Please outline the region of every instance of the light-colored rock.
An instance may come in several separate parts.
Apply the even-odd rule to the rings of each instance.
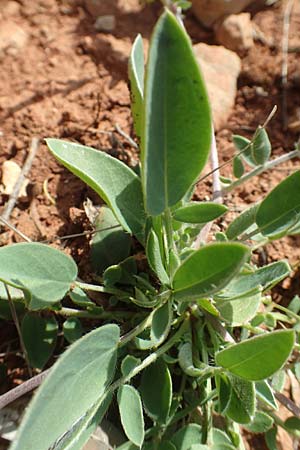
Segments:
[[[19,14],[21,5],[15,1],[8,1],[8,2],[4,4],[1,8],[1,10],[2,16],[6,18],[15,15]]]
[[[201,43],[194,46],[194,51],[202,72],[206,85],[211,104],[214,126],[216,131],[225,126],[228,118],[234,105],[237,85],[237,81],[241,68],[241,60],[235,53],[221,46],[212,46]]]
[[[257,0],[192,0],[192,9],[194,14],[198,19],[201,23],[208,27],[210,27],[218,20],[227,15],[239,13],[252,3],[256,3]]]
[[[22,49],[26,44],[28,39],[28,35],[22,28],[12,21],[7,20],[0,23],[0,51],[7,51],[13,49],[18,51]]]
[[[21,171],[21,167],[15,162],[11,160],[8,160],[3,163],[2,168],[2,183],[1,190],[3,194],[7,195],[11,195],[13,191],[15,185],[20,175]],[[19,197],[27,197],[26,187],[30,181],[26,180],[25,179],[19,193]]]
[[[114,15],[103,15],[105,16],[101,16],[97,17],[94,27],[97,31],[110,32],[114,30],[116,25],[116,20]]]
[[[249,50],[253,46],[254,42],[253,38],[254,32],[250,13],[242,13],[240,14],[232,14],[226,17],[222,23],[216,27],[215,34],[218,43],[233,51],[240,51]]]

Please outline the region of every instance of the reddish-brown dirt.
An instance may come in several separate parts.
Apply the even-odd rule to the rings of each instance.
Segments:
[[[19,43],[20,47],[0,50],[0,168],[4,161],[12,159],[22,165],[25,161],[32,138],[36,135],[40,140],[39,150],[29,175],[33,195],[17,202],[10,218],[11,223],[33,240],[41,240],[83,231],[88,225],[83,209],[83,202],[88,196],[96,202],[97,198],[89,189],[58,164],[49,153],[43,139],[47,137],[63,138],[102,149],[132,166],[137,162],[138,154],[134,147],[116,131],[116,125],[133,137],[127,74],[127,60],[133,40],[138,33],[142,33],[146,47],[154,24],[162,8],[158,3],[142,7],[137,0],[113,0],[103,3],[103,14],[114,14],[117,27],[110,33],[97,32],[94,27],[95,19],[86,9],[83,1],[51,0],[18,1],[13,8],[7,8],[6,0],[0,0],[0,20],[10,31],[17,24],[27,36],[26,43]],[[274,105],[278,105],[278,112],[268,127],[275,157],[293,149],[300,129],[284,129],[282,113],[282,87],[281,82],[283,5],[279,1],[273,6],[253,13],[253,20],[263,34],[263,41],[258,39],[248,53],[242,54],[242,72],[239,79],[235,106],[226,126],[216,134],[221,162],[233,156],[232,133],[238,133],[250,137],[258,125],[263,123]],[[300,37],[300,6],[296,5],[291,18],[290,45],[295,51],[288,56],[287,121],[291,123],[300,120],[300,61],[299,57]],[[253,179],[235,193],[228,196],[228,204],[239,208],[258,200],[288,174],[299,167],[299,160],[295,160]],[[300,259],[300,237],[292,237],[269,245],[263,255],[265,260],[288,258],[294,264]],[[203,42],[215,44],[213,32],[202,28],[189,11],[185,23],[194,43]],[[82,237],[64,241],[63,248],[73,256],[82,268],[81,257],[86,255],[88,240]],[[24,378],[23,361],[15,355],[6,360],[11,376],[1,392]],[[297,273],[279,289],[280,300],[286,301],[299,291],[299,274]],[[4,343],[16,337],[11,325],[0,323],[1,351],[8,347]],[[2,229],[0,236],[0,246],[22,240],[10,230]],[[207,195],[211,184],[210,180],[197,187],[197,197]],[[53,203],[47,197],[42,188],[46,179],[48,183],[48,191]],[[4,207],[8,197],[0,194],[0,206]],[[62,246],[56,240],[53,245]],[[223,174],[229,174],[227,167]],[[258,448],[254,442],[252,448]]]

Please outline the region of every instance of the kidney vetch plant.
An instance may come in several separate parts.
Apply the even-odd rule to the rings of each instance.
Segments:
[[[118,450],[149,449],[165,450],[244,449],[240,426],[250,431],[265,433],[268,444],[274,441],[279,424],[299,438],[299,422],[280,420],[276,413],[278,406],[276,397],[286,370],[298,374],[299,299],[295,298],[290,309],[274,303],[268,293],[274,285],[289,275],[291,269],[287,261],[279,261],[257,268],[251,254],[268,241],[299,232],[300,194],[300,171],[288,176],[261,201],[242,212],[221,232],[209,233],[207,224],[224,215],[229,208],[219,203],[191,201],[194,187],[206,163],[211,148],[212,128],[208,98],[189,39],[174,15],[166,9],[153,31],[145,73],[141,36],[136,38],[129,61],[133,114],[136,133],[140,139],[141,159],[139,170],[134,171],[123,163],[103,152],[77,144],[55,139],[46,140],[50,151],[61,163],[95,190],[105,202],[95,222],[96,232],[92,244],[92,262],[97,282],[85,283],[78,279],[76,263],[62,252],[41,243],[22,243],[0,248],[1,305],[12,302],[22,321],[21,330],[30,366],[42,369],[53,351],[58,330],[57,316],[65,317],[63,332],[70,345],[54,365],[29,406],[11,450],[81,449],[105,414],[123,429],[125,442]],[[234,181],[221,178],[224,194],[252,177],[282,161],[299,155],[298,149],[275,160],[270,160],[271,147],[266,130],[262,125],[250,140],[234,135],[236,154],[233,161]],[[102,325],[83,335],[81,318],[90,318]]]

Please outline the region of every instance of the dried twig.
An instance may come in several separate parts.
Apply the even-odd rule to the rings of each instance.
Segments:
[[[51,369],[47,369],[39,374],[22,383],[22,384],[12,389],[6,393],[0,396],[0,410],[6,406],[22,396],[38,387],[46,377],[49,373]]]
[[[32,240],[23,233],[20,231],[13,225],[2,217],[0,215],[0,222],[2,222],[6,227],[10,229],[17,234],[23,239],[28,242],[32,242]]]
[[[219,171],[219,166],[218,153],[216,143],[215,134],[212,126],[212,136],[210,154],[211,166],[212,170],[211,172],[213,180],[213,191],[212,200],[217,203],[223,203],[222,191],[221,184],[219,176],[220,172]],[[208,223],[203,227],[195,240],[193,247],[196,249],[200,248],[201,242],[205,242],[210,231],[213,223],[213,221]]]
[[[6,205],[2,214],[1,219],[9,220],[12,210],[13,210],[19,195],[20,190],[23,184],[24,180],[26,176],[29,172],[31,168],[33,161],[38,149],[39,143],[39,139],[35,137],[32,140],[29,152],[20,174],[14,186],[13,191]]]
[[[126,133],[122,130],[118,124],[115,124],[115,130],[125,139],[135,148],[138,149],[138,146],[134,140]]]
[[[283,127],[285,131],[288,125],[287,112],[287,88],[288,66],[289,39],[289,34],[290,22],[292,11],[294,3],[294,0],[287,0],[284,12],[283,23],[283,27],[282,50],[282,67],[281,72],[282,94],[282,113]]]
[[[297,417],[300,418],[300,409],[291,399],[287,397],[283,394],[279,392],[275,392],[275,396],[278,401],[283,405],[291,412]]]

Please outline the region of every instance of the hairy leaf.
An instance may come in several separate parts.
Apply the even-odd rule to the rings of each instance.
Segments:
[[[242,378],[255,381],[264,379],[270,376],[280,369],[287,359],[294,345],[295,337],[294,331],[290,330],[281,330],[258,336],[253,338],[228,347],[215,355],[216,363],[226,369],[230,372]]]
[[[163,360],[161,358],[145,369],[142,373],[140,389],[143,403],[147,414],[154,420],[162,424],[166,422],[170,408],[172,399],[172,380],[167,366]]]
[[[249,255],[249,251],[246,246],[236,243],[215,243],[204,246],[199,250],[194,252],[184,260],[182,264],[176,271],[173,278],[173,287],[175,295],[179,300],[196,299],[202,296],[211,295],[224,287],[237,273],[246,260]]]
[[[288,177],[273,189],[261,203],[256,214],[256,221],[261,233],[271,239],[277,238],[287,234],[289,229],[299,220],[300,208],[300,171],[297,171]]]
[[[159,215],[169,207],[175,205],[187,192],[196,180],[205,165],[209,153],[211,138],[211,122],[208,98],[193,51],[192,46],[184,30],[178,23],[174,15],[166,11],[159,20],[154,30],[151,41],[146,71],[144,128],[142,135],[142,176],[146,210],[149,215]]]
[[[117,352],[117,347],[119,340],[119,328],[115,325],[106,325],[91,332],[69,347],[53,367],[50,373],[39,389],[27,410],[17,436],[10,450],[30,450],[35,449],[46,450],[81,418],[93,405],[98,400],[102,398],[114,375]]]
[[[29,309],[33,310],[46,308],[62,299],[69,290],[72,283],[77,277],[77,267],[74,261],[70,257],[55,249],[45,245],[37,243],[20,243],[0,248],[0,280],[15,287],[23,290],[26,298],[29,303]]]
[[[53,155],[66,167],[86,183],[110,206],[119,222],[125,230],[135,235],[142,241],[144,237],[144,224],[145,220],[141,184],[140,178],[125,164],[105,153],[86,146],[56,139],[47,139],[46,141],[49,148]]]
[[[131,97],[131,106],[134,122],[135,129],[137,136],[141,137],[142,124],[143,114],[143,101],[144,79],[144,62],[143,43],[141,35],[138,35],[135,40],[132,47],[129,59],[129,63],[128,67],[130,83]]]
[[[136,445],[140,447],[144,440],[144,420],[143,416],[142,405],[139,393],[133,386],[128,385],[124,385],[119,388],[118,393],[118,402],[120,414],[122,425],[128,439]]]
[[[42,317],[37,314],[27,313],[22,320],[21,330],[22,336],[28,357],[30,365],[35,368],[42,369],[51,356],[55,348],[58,330],[58,325],[54,316]]]
[[[175,219],[181,222],[192,223],[206,223],[211,221],[219,217],[225,213],[228,209],[226,206],[219,204],[211,202],[190,202],[190,203],[179,208],[174,211],[173,216]]]

